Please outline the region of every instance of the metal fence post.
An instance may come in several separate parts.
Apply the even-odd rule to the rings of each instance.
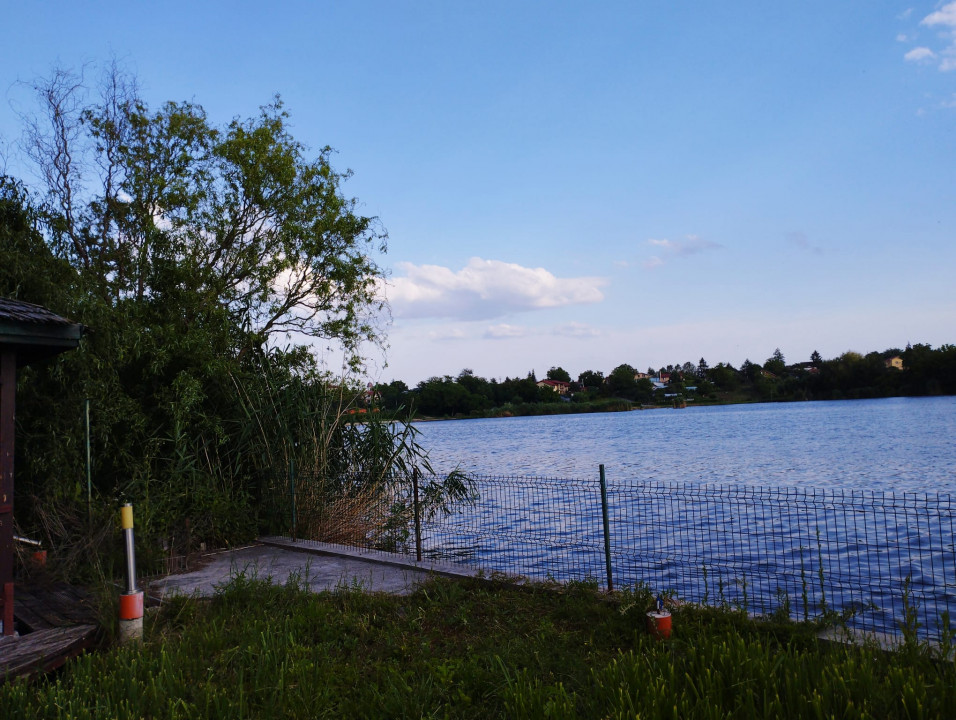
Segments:
[[[289,463],[289,476],[290,490],[291,512],[291,528],[290,533],[291,539],[294,543],[296,540],[297,514],[296,509],[295,486],[295,472],[294,459],[290,458]]]
[[[613,586],[611,556],[609,520],[607,493],[605,470],[605,466],[600,463],[599,468],[601,498],[603,522],[604,542],[606,566],[607,584],[607,588],[608,592],[613,592]]]
[[[421,515],[420,507],[419,486],[419,470],[416,466],[413,471],[413,494],[414,514],[415,532],[416,558],[418,562],[422,561]]]

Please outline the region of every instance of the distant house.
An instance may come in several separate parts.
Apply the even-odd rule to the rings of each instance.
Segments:
[[[884,361],[885,367],[888,369],[904,370],[903,362],[902,358],[897,355],[886,358]]]
[[[634,375],[634,380],[649,379],[650,375],[646,373],[638,372]]]
[[[560,395],[567,395],[570,391],[570,383],[564,381],[560,381],[547,379],[536,382],[539,388],[549,388]]]

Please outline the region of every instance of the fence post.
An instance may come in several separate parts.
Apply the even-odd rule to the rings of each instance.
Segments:
[[[416,559],[419,563],[422,561],[421,517],[420,507],[419,486],[419,470],[416,466],[413,470],[413,493],[414,515],[415,531]]]
[[[290,534],[292,542],[296,542],[297,513],[296,510],[295,485],[295,472],[294,459],[290,457],[289,464],[289,477],[290,491],[291,513],[291,525]]]
[[[601,498],[603,522],[604,544],[606,565],[607,585],[608,592],[613,592],[613,586],[611,556],[609,520],[607,493],[605,470],[605,466],[600,463],[599,468]]]
[[[86,454],[87,499],[88,521],[92,522],[91,479],[91,458],[90,403],[90,399],[86,398],[84,403],[85,409],[85,432]]]

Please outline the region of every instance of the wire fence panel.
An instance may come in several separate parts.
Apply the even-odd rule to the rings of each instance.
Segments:
[[[423,525],[423,540],[426,555],[465,563],[481,569],[525,576],[537,580],[555,579],[560,581],[598,579],[605,575],[600,489],[598,479],[568,482],[562,479],[534,477],[473,477],[479,499],[475,507],[462,507],[454,514],[437,518]]]
[[[908,608],[924,639],[939,639],[948,613],[956,615],[956,555],[952,498],[948,495],[829,489],[701,485],[609,480],[607,490],[612,575],[615,587],[644,583],[656,592],[671,592],[685,601],[737,607],[757,614],[784,613],[796,619],[815,618],[826,612],[848,613],[850,627],[898,634]],[[606,587],[607,573],[599,479],[472,476],[478,500],[446,512],[422,511],[423,555],[538,580],[595,580]],[[305,538],[415,554],[413,486],[410,480],[395,477],[374,484],[357,477],[330,479],[292,476],[273,480],[264,508],[273,530]],[[425,496],[434,478],[422,477],[419,490]]]
[[[697,602],[734,605],[756,613],[784,612],[795,618],[817,617],[826,611],[853,614],[848,623],[855,628],[896,633],[905,615],[904,596],[915,613],[924,637],[939,637],[944,614],[956,612],[953,504],[949,495],[922,495],[879,492],[788,488],[714,487],[659,483],[631,483],[612,486],[612,532],[615,562],[624,581],[646,583],[655,589],[672,589],[682,598]]]

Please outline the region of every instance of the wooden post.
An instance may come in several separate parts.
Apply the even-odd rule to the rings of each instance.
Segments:
[[[14,635],[13,537],[14,453],[14,423],[16,380],[16,355],[14,351],[0,349],[0,618],[2,622],[4,635]]]

